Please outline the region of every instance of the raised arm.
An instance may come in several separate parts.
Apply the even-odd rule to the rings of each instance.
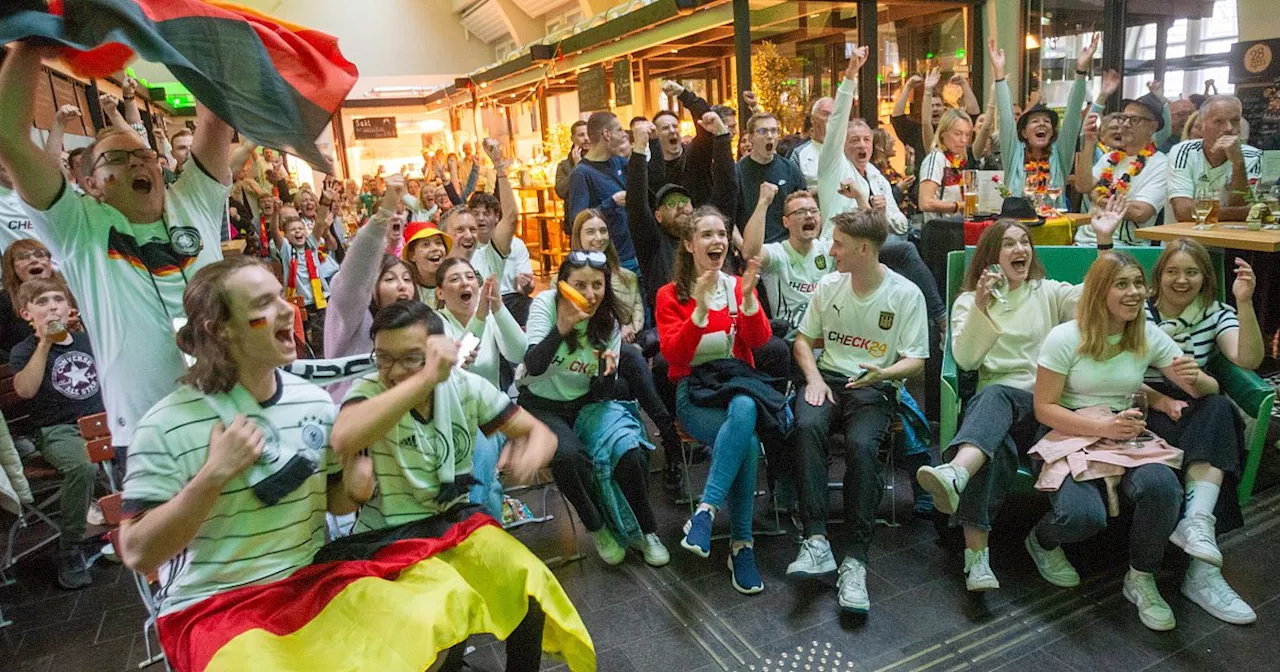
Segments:
[[[712,134],[711,157],[711,204],[727,215],[731,217],[738,199],[738,185],[736,167],[733,157],[732,138],[727,127],[717,113],[708,111],[701,116],[700,127],[709,129]]]
[[[1152,137],[1152,141],[1157,147],[1161,147],[1173,135],[1172,122],[1170,108],[1168,99],[1164,95],[1164,85],[1162,80],[1153,80],[1147,84],[1149,92],[1159,100],[1161,104],[1161,114],[1163,123],[1161,129],[1155,132]]]
[[[205,107],[197,104],[197,128],[194,134],[191,154],[207,172],[224,185],[231,185],[230,160],[230,147],[235,131]]]
[[[1018,142],[1017,129],[1014,118],[1011,95],[1005,69],[1006,59],[1004,50],[999,48],[995,39],[991,38],[988,43],[989,58],[992,66],[995,82],[996,110],[999,116],[998,126],[1002,161],[1005,163],[1005,183],[1009,183],[1013,168],[1012,163],[1016,146]]]
[[[491,235],[491,241],[501,256],[505,258],[511,251],[511,242],[514,237],[519,210],[517,197],[508,177],[508,162],[504,157],[499,141],[489,138],[482,143],[483,148],[495,167],[496,179],[496,190],[501,202],[502,214]]]
[[[54,120],[44,147],[46,154],[61,165],[62,154],[64,150],[65,127],[72,121],[80,118],[81,114],[78,108],[72,105],[62,105],[55,115]]]
[[[446,380],[457,359],[457,345],[449,336],[437,335],[429,338],[425,355],[425,366],[410,377],[372,399],[346,403],[340,412],[331,432],[331,447],[340,456],[347,457],[358,453],[374,445],[396,427],[408,412],[430,398],[436,385]]]
[[[352,330],[359,329],[379,280],[379,273],[386,243],[387,228],[393,218],[397,191],[390,178],[380,209],[355,235],[343,261],[340,270],[331,283],[331,294],[328,300],[329,308],[325,315],[326,347],[347,342],[353,334]],[[325,356],[334,357],[363,353],[338,352],[326,349]]]
[[[0,67],[0,111],[0,160],[7,168],[15,189],[27,204],[42,211],[50,208],[63,187],[64,180],[59,161],[50,156],[31,139],[30,130],[33,124],[37,82],[40,78],[42,50],[23,41],[11,49]]]
[[[923,144],[926,148],[932,146],[934,131],[932,116],[932,101],[935,90],[940,80],[940,68],[935,67],[928,74],[925,80],[922,101],[920,108],[920,120]]]
[[[966,112],[971,116],[975,116],[981,113],[982,109],[980,104],[974,92],[967,76],[959,73],[956,73],[951,76],[950,82],[959,86],[962,91],[962,101]]]
[[[1075,189],[1082,194],[1085,203],[1092,205],[1094,201],[1093,188],[1096,184],[1093,177],[1094,153],[1098,144],[1099,124],[1099,115],[1091,111],[1084,122],[1082,128],[1083,142],[1079,151],[1075,152],[1075,163],[1073,175]]]
[[[746,224],[743,233],[742,255],[744,259],[761,258],[762,266],[767,267],[767,251],[763,249],[763,242],[766,218],[768,210],[778,192],[778,186],[768,182],[761,182],[759,199],[753,212]]]
[[[1256,280],[1252,267],[1242,259],[1235,258],[1235,279],[1232,286],[1232,292],[1236,300],[1237,315],[1239,324],[1238,330],[1229,330],[1221,334],[1216,341],[1224,356],[1236,365],[1249,370],[1255,370],[1261,363],[1266,353],[1262,334],[1252,300],[1256,284]]]
[[[633,143],[633,152],[627,164],[626,187],[626,209],[628,217],[628,225],[638,260],[642,261],[642,268],[647,266],[649,260],[658,253],[660,230],[650,203],[647,163],[652,159],[634,148],[641,146],[641,141],[648,142],[648,128],[644,127],[634,129],[635,139]]]
[[[893,117],[897,117],[906,116],[906,108],[911,96],[911,93],[914,88],[923,84],[923,79],[918,75],[913,75],[905,80],[901,88],[891,115]]]
[[[996,106],[995,88],[994,83],[990,89],[987,107],[984,114],[980,115],[973,142],[972,147],[975,156],[980,158],[989,154],[991,134],[994,127],[997,113]]]

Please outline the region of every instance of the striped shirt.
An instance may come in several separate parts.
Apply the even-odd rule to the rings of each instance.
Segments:
[[[326,473],[341,470],[330,450],[329,438],[336,411],[328,393],[292,374],[277,372],[276,396],[249,409],[238,403],[232,412],[246,414],[268,437],[261,459],[226,485],[189,545],[160,568],[160,615],[174,612],[209,597],[242,586],[281,580],[310,562],[315,552],[326,542]],[[207,461],[212,428],[223,417],[214,407],[228,408],[192,387],[183,386],[157,403],[139,422],[128,455],[128,470],[124,483],[123,506],[126,517],[138,516],[173,499],[196,475]],[[291,492],[271,506],[259,500],[252,485],[277,472],[297,454],[309,457],[320,467]],[[223,399],[246,393],[239,387],[229,395],[215,395]]]
[[[1215,300],[1205,308],[1199,298],[1191,303],[1178,317],[1166,318],[1159,313],[1154,299],[1149,299],[1147,307],[1147,319],[1171,337],[1185,355],[1194,358],[1198,366],[1204,369],[1210,357],[1217,351],[1217,339],[1225,332],[1240,329],[1235,309]],[[1148,369],[1145,378],[1147,382],[1159,382],[1164,378],[1158,370]]]
[[[457,501],[466,501],[468,489],[451,487],[460,476],[470,474],[477,426],[487,437],[499,430],[518,410],[507,395],[479,376],[466,371],[454,370],[446,380],[436,385],[432,395],[431,418],[427,419],[414,410],[404,415],[385,437],[368,448],[377,481],[375,495],[360,508],[354,533],[394,526],[435,515],[446,510]],[[357,380],[348,392],[343,405],[371,400],[387,390],[375,373]]]
[[[1170,162],[1168,185],[1168,198],[1171,206],[1165,208],[1164,224],[1177,222],[1171,203],[1174,198],[1194,199],[1197,187],[1203,185],[1219,191],[1219,197],[1222,203],[1227,203],[1231,195],[1232,165],[1230,159],[1217,166],[1210,166],[1205,155],[1202,139],[1196,139],[1177,143],[1168,154]],[[1263,151],[1244,144],[1242,151],[1246,172],[1246,177],[1252,184],[1261,178]]]

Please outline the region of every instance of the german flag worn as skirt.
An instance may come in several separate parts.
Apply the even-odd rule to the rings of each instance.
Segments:
[[[549,568],[491,517],[464,506],[430,518],[337,540],[318,552],[312,564],[280,581],[234,589],[158,619],[160,639],[171,666],[180,672],[375,670],[382,672],[420,672],[469,636],[485,632],[505,640],[526,617],[530,598],[537,601],[545,615],[542,645],[544,652],[562,657],[571,671],[596,671],[596,656],[586,627]]]

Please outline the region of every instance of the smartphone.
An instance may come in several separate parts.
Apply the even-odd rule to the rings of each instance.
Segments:
[[[868,374],[870,370],[862,369],[859,373],[854,376],[850,378],[850,383],[856,382],[860,380]]]
[[[480,343],[479,338],[472,333],[468,332],[463,335],[459,342],[458,357],[455,364],[455,368],[462,369]]]

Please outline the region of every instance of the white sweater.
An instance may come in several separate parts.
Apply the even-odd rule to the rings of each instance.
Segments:
[[[994,384],[1000,384],[1030,392],[1034,390],[1039,349],[1049,331],[1059,324],[1073,319],[1082,286],[1049,279],[1024,283],[1017,289],[1007,294],[1010,310],[993,297],[986,313],[975,308],[975,292],[964,292],[957,297],[952,312],[952,352],[959,369],[979,371],[978,390]]]

